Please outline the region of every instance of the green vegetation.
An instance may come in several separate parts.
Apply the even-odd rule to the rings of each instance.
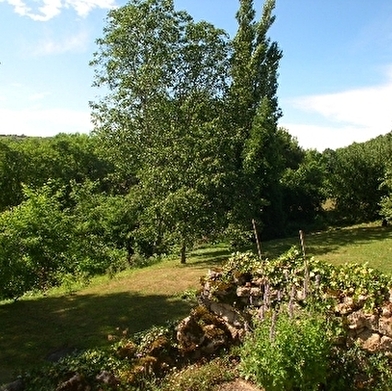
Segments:
[[[237,374],[236,369],[232,362],[229,361],[229,357],[225,357],[211,360],[201,364],[195,365],[191,365],[180,371],[175,371],[167,377],[157,390],[168,391],[181,391],[186,390],[209,391],[213,390],[215,386],[234,379]]]
[[[390,157],[392,137],[388,135],[334,151],[303,150],[286,129],[278,128],[277,123],[282,114],[278,104],[278,70],[283,51],[267,34],[275,21],[273,0],[266,0],[258,21],[252,0],[241,0],[237,14],[238,30],[232,39],[222,30],[206,22],[195,22],[186,11],[176,11],[173,0],[132,0],[126,5],[110,11],[102,37],[97,40],[97,50],[91,62],[95,72],[94,86],[104,88],[105,93],[91,104],[94,129],[91,135],[59,135],[52,138],[2,137],[0,141],[0,299],[17,299],[27,293],[45,290],[74,280],[87,281],[96,275],[113,274],[151,259],[177,252],[182,263],[186,262],[189,251],[201,241],[230,240],[236,246],[249,245],[254,220],[263,240],[293,236],[300,229],[311,230],[390,217]],[[328,211],[323,208],[327,201],[335,207]]]
[[[0,137],[0,381],[10,379],[12,370],[42,363],[53,353],[88,349],[83,361],[95,360],[97,368],[109,358],[101,349],[110,349],[112,339],[144,330],[185,315],[192,305],[200,277],[234,251],[253,248],[253,222],[257,228],[263,256],[278,281],[287,265],[280,255],[299,243],[298,230],[305,230],[306,259],[313,257],[336,266],[357,263],[363,266],[343,266],[323,271],[339,281],[346,275],[359,275],[345,288],[357,292],[367,284],[383,293],[388,281],[373,268],[391,274],[392,230],[387,223],[392,217],[392,133],[336,150],[316,151],[302,149],[286,129],[277,127],[282,114],[278,102],[278,70],[283,51],[267,34],[274,22],[275,0],[266,0],[257,21],[252,0],[240,0],[237,14],[238,30],[231,40],[225,31],[205,22],[195,22],[187,12],[175,10],[174,0],[131,0],[127,5],[111,10],[91,63],[95,73],[94,87],[103,87],[104,94],[91,103],[94,130],[91,135],[60,134],[52,138]],[[172,375],[167,387],[174,391],[177,380],[185,387],[202,389],[211,379],[212,367],[196,367],[204,379],[199,382],[183,369]],[[226,268],[236,267],[248,272],[259,260],[253,255],[246,253]],[[291,346],[295,339],[282,319],[280,326],[288,338],[287,351],[294,356],[298,354]],[[317,342],[299,333],[308,349],[309,361],[318,354],[312,347]],[[380,374],[384,368],[382,360],[360,357],[371,372],[380,363]],[[285,377],[305,379],[310,370],[283,375],[279,384],[286,384]],[[301,318],[303,328],[312,333],[312,324]],[[348,352],[343,361],[352,363],[354,352]],[[217,377],[227,377],[226,366]]]
[[[113,277],[105,276],[93,278],[88,286],[72,285],[50,290],[44,295],[37,294],[24,297],[16,302],[3,302],[0,306],[0,327],[3,331],[0,337],[0,381],[11,380],[12,375],[18,368],[25,369],[45,362],[52,353],[77,349],[93,349],[109,347],[113,342],[107,339],[116,340],[123,337],[123,330],[128,335],[186,316],[194,303],[188,300],[199,287],[199,281],[209,268],[217,267],[230,256],[232,250],[223,244],[212,246],[203,246],[192,252],[186,265],[179,264],[175,257],[164,259],[147,267],[124,271]],[[388,245],[392,242],[392,228],[383,228],[379,224],[348,227],[339,231],[323,232],[305,237],[309,249],[308,256],[315,255],[317,259],[337,264],[334,260],[344,264],[344,260],[369,262],[369,268],[383,263],[383,270],[388,273],[392,273],[392,264],[387,262]],[[298,238],[291,238],[280,242],[271,241],[261,244],[266,253],[279,255],[294,243],[298,243]],[[358,258],[362,248],[367,248],[370,255],[366,258]],[[284,266],[280,264],[274,269],[280,269]],[[248,267],[248,262],[244,262],[244,267]]]
[[[390,349],[367,349],[361,343],[353,329],[359,325],[353,321],[352,316],[382,316],[383,310],[389,308],[390,289],[392,284],[391,274],[384,274],[368,266],[351,263],[337,266],[311,259],[306,260],[298,249],[293,248],[276,259],[260,262],[254,253],[236,253],[224,266],[221,275],[208,281],[217,301],[222,293],[228,295],[232,288],[238,291],[237,285],[242,276],[246,276],[252,289],[256,289],[260,281],[263,286],[263,298],[259,308],[252,308],[252,296],[247,311],[254,312],[251,324],[253,331],[247,335],[244,344],[240,346],[240,367],[241,373],[269,391],[278,390],[389,390],[392,385]],[[371,334],[380,329],[374,323],[369,329]]]
[[[307,234],[305,232],[305,241],[306,253],[309,257],[313,256],[319,259],[335,265],[347,263],[369,263],[372,267],[384,272],[390,273],[392,269],[392,262],[390,258],[390,253],[392,249],[392,227],[382,227],[380,221],[339,228],[334,228],[324,231],[319,231]],[[289,249],[292,245],[299,245],[299,236],[283,239],[267,241],[263,247],[266,256],[270,258],[278,256]]]
[[[326,333],[327,327],[323,318],[318,318],[309,314],[301,314],[294,321],[285,314],[280,314],[276,320],[272,318],[257,325],[253,333],[244,343],[241,353],[241,370],[245,377],[250,378],[270,391],[281,391],[304,390],[315,391],[319,390],[319,386],[326,383],[328,368],[328,358],[331,349],[329,337]],[[275,335],[271,336],[271,327]]]

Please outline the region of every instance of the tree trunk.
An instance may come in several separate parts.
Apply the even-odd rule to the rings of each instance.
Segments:
[[[186,262],[186,247],[185,240],[182,244],[181,251],[181,264],[185,264]]]

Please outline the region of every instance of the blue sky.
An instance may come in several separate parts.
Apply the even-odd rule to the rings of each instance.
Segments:
[[[303,147],[320,149],[342,147],[354,142],[365,141],[392,130],[392,0],[276,0],[276,20],[270,32],[271,39],[278,41],[284,55],[281,61],[278,96],[284,114],[279,124],[289,130]],[[95,40],[101,36],[106,14],[110,8],[127,4],[122,0],[0,0],[0,134],[20,134],[46,136],[64,132],[89,132],[92,128],[89,118],[90,113],[88,102],[98,93],[91,87],[93,73],[88,64],[96,47]],[[197,20],[204,19],[234,35],[236,30],[235,14],[238,7],[238,0],[175,0],[176,8],[186,10]],[[254,0],[256,11],[261,9],[264,0]]]

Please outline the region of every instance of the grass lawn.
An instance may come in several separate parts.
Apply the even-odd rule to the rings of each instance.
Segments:
[[[317,259],[336,265],[342,264],[348,262],[364,263],[368,262],[371,267],[375,268],[387,273],[392,273],[392,226],[382,227],[380,222],[375,223],[358,225],[309,234],[305,234],[305,249],[307,256],[313,256]],[[263,250],[268,257],[272,257],[277,256],[287,250],[293,245],[299,245],[299,237],[270,241],[263,244]]]
[[[178,259],[167,260],[146,268],[126,271],[111,279],[104,277],[97,278],[88,286],[72,294],[66,294],[62,291],[54,291],[46,296],[26,297],[16,302],[8,302],[0,303],[0,384],[13,379],[16,368],[26,369],[44,362],[51,353],[68,348],[76,348],[80,349],[107,346],[111,343],[108,339],[108,335],[117,334],[126,329],[131,334],[168,321],[186,316],[189,312],[191,304],[180,297],[185,290],[198,288],[200,278],[212,267],[217,266],[231,253],[223,244],[207,248],[200,248],[192,253],[186,265],[181,265]],[[388,273],[392,272],[392,227],[381,228],[379,224],[369,224],[305,235],[306,254],[334,264],[349,262],[368,262],[371,266]],[[277,256],[299,242],[298,237],[261,243],[263,252],[270,257]]]
[[[107,346],[111,343],[108,339],[108,335],[116,335],[127,329],[130,334],[185,316],[189,313],[192,304],[180,298],[182,292],[199,287],[200,276],[204,276],[209,267],[218,266],[223,258],[227,258],[229,251],[217,245],[213,248],[200,249],[192,254],[186,265],[181,265],[178,259],[167,260],[144,269],[137,269],[126,271],[111,279],[106,276],[94,279],[91,285],[73,294],[53,291],[47,296],[26,297],[18,301],[0,304],[0,384],[12,380],[16,368],[27,369],[46,360],[49,355],[59,350],[76,348],[81,349]]]

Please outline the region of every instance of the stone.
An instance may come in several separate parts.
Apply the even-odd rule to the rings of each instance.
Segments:
[[[206,340],[205,338],[206,343],[201,348],[202,351],[207,354],[211,354],[217,351],[221,347],[226,345],[227,341],[225,334],[214,325],[210,324],[211,325],[206,325],[203,330],[206,336]]]
[[[56,391],[90,391],[91,387],[88,385],[83,376],[78,373],[76,373],[71,377],[67,380],[62,383],[57,387]]]
[[[181,349],[186,353],[187,352],[193,351],[201,345],[204,341],[204,336],[203,331],[200,325],[196,322],[194,318],[190,316],[188,316],[180,322],[177,328],[177,340]]]
[[[249,297],[251,293],[251,288],[249,287],[248,287],[241,286],[237,287],[236,293],[238,297]]]
[[[380,347],[381,337],[378,333],[374,333],[369,330],[366,330],[358,336],[358,341],[362,348],[370,352],[376,352]]]
[[[207,278],[211,280],[217,280],[222,276],[222,272],[216,271],[217,270],[213,270],[209,269],[207,274]]]
[[[240,316],[237,312],[231,305],[223,303],[213,301],[207,304],[207,308],[215,314],[221,318],[227,323],[234,327],[239,328],[243,327],[243,323]]]
[[[46,358],[47,361],[52,362],[57,362],[61,360],[63,358],[74,353],[75,353],[76,350],[73,348],[61,348],[63,349],[59,349],[49,354]]]
[[[390,318],[392,315],[392,313],[389,307],[383,307],[382,310],[382,316],[385,318]]]
[[[347,316],[348,325],[349,329],[354,330],[359,330],[365,328],[375,331],[378,331],[378,323],[379,319],[377,315],[373,314],[367,314],[360,310],[352,313]]]
[[[255,297],[261,297],[263,294],[260,288],[256,287],[252,287],[250,290],[250,296]]]
[[[343,299],[343,303],[352,308],[354,308],[355,304],[354,299],[352,297],[348,296],[347,296]]]
[[[177,328],[177,335],[178,347],[181,354],[190,356],[194,358],[198,358],[205,354],[215,353],[223,347],[229,347],[233,342],[233,336],[226,323],[223,319],[212,312],[207,307],[199,306],[193,309],[190,316],[181,321]]]
[[[118,379],[110,372],[105,370],[96,376],[96,380],[97,380],[101,383],[108,385],[115,386],[117,386],[119,383]]]
[[[350,314],[353,310],[352,306],[351,305],[344,302],[342,303],[338,303],[335,307],[335,313],[337,313],[341,315],[346,315]]]
[[[379,320],[379,329],[380,333],[389,337],[392,337],[392,318],[382,316]]]
[[[253,284],[260,287],[264,285],[267,281],[266,282],[266,278],[262,277],[257,277],[252,280],[252,284]]]
[[[392,338],[386,336],[382,336],[381,339],[380,344],[380,348],[382,351],[386,351],[391,352],[392,350]]]

